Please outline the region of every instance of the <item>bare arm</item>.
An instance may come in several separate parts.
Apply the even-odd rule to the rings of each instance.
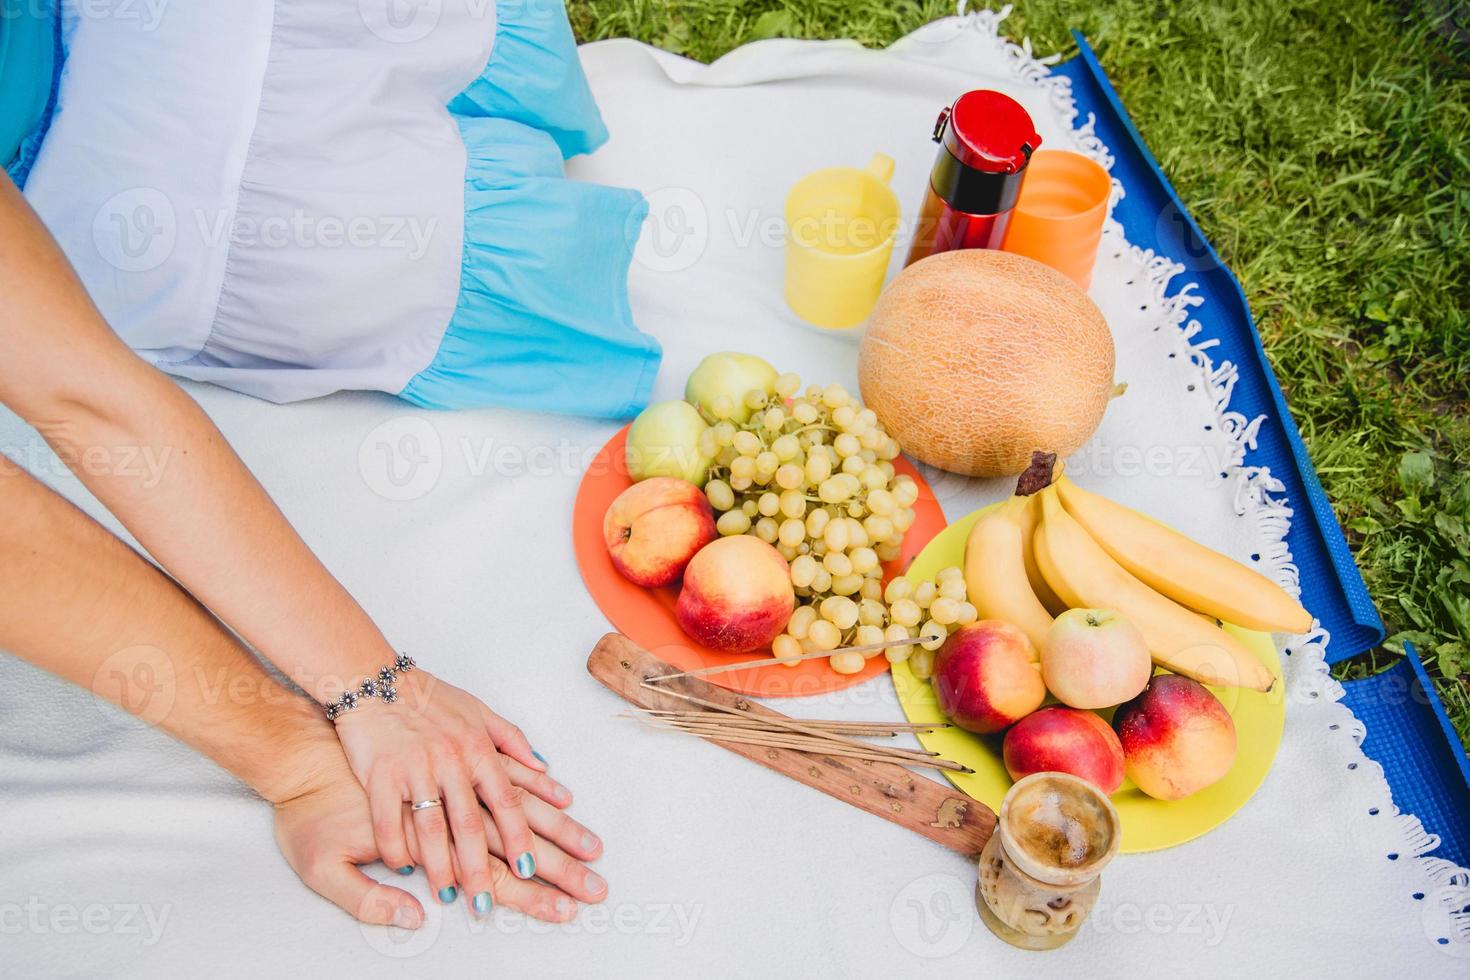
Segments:
[[[283,763],[315,741],[336,740],[330,725],[302,698],[283,688],[201,608],[186,594],[114,536],[24,472],[0,458],[0,647],[123,707],[203,753],[274,803],[293,795],[304,774]]]
[[[1,401],[36,428],[90,490],[164,567],[203,603],[319,701],[325,701],[393,660],[393,649],[369,617],[310,551],[210,420],[185,392],[126,348],[97,311],[63,255],[8,178],[0,177],[0,390]],[[162,464],[157,473],[109,464],[141,451]]]
[[[35,427],[90,490],[183,587],[318,701],[329,701],[394,660],[394,651],[369,617],[310,551],[215,427],[187,394],[131,352],[105,322],[56,244],[8,178],[0,177],[0,294],[5,303],[0,324],[0,399]],[[337,732],[354,773],[369,793],[378,850],[394,862],[406,861],[409,832],[400,807],[404,800],[442,799],[444,805],[411,815],[435,889],[452,899],[456,878],[481,886],[491,875],[479,805],[487,805],[523,879],[535,876],[533,836],[523,804],[525,794],[505,773],[501,754],[538,773],[546,770],[520,730],[476,699],[420,670],[401,677],[397,704],[372,703],[339,719]],[[107,464],[141,454],[164,463],[156,472]]]
[[[288,861],[308,886],[364,921],[416,927],[423,919],[422,907],[404,891],[375,884],[354,866],[378,859],[366,796],[350,771],[332,727],[312,704],[278,684],[218,621],[166,576],[77,509],[0,456],[0,647],[119,705],[205,754],[277,806],[277,840]],[[597,857],[601,844],[583,827],[540,798],[570,798],[549,776],[504,759],[509,778],[532,793],[528,807],[544,884],[514,878],[503,859],[507,851],[493,823],[480,812],[489,852],[483,881],[460,880],[502,903],[554,922],[572,915],[576,901],[602,901],[607,887],[580,862]],[[410,833],[407,861],[418,862],[421,843]]]

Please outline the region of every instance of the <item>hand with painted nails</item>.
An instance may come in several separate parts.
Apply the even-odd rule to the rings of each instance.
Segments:
[[[570,793],[546,775],[546,764],[534,753],[522,732],[469,694],[418,668],[399,675],[395,702],[373,701],[336,718],[337,734],[348,761],[369,799],[376,850],[392,868],[413,863],[411,840],[415,841],[431,885],[442,902],[452,901],[460,887],[471,897],[491,891],[495,876],[482,809],[488,810],[506,862],[516,877],[530,880],[540,869],[527,805],[533,798],[555,809],[569,805]]]
[[[416,929],[423,923],[424,910],[417,900],[405,890],[375,882],[357,867],[379,858],[367,796],[335,748],[315,746],[310,751],[317,760],[308,764],[310,773],[292,795],[276,804],[276,839],[281,852],[305,884],[362,922]],[[530,793],[523,804],[529,824],[536,829],[531,842],[540,881],[526,880],[511,873],[506,863],[507,850],[492,816],[476,805],[476,815],[488,849],[479,856],[486,867],[485,879],[474,884],[459,863],[458,848],[450,855],[454,882],[465,881],[465,894],[475,914],[482,918],[501,905],[549,922],[564,922],[575,916],[579,903],[600,903],[607,895],[607,884],[583,863],[601,855],[601,843],[595,835],[540,797],[560,789],[544,775],[522,766],[510,772],[515,784]],[[402,866],[384,861],[409,876],[426,857],[413,822],[405,824],[406,846],[410,856]],[[459,889],[453,882],[435,890],[444,905],[457,900]]]
[[[307,884],[367,922],[415,924],[423,911],[407,893],[373,883],[355,866],[381,857],[394,869],[422,865],[446,900],[463,890],[479,915],[499,903],[559,922],[575,914],[576,901],[601,901],[606,886],[583,863],[601,852],[597,839],[563,813],[572,795],[550,777],[520,731],[467,694],[414,669],[397,680],[398,701],[376,700],[340,718],[335,729],[320,710],[339,678],[369,678],[395,654],[341,587],[316,563],[316,590],[289,576],[277,602],[245,598],[267,624],[291,634],[292,650],[336,657],[336,663],[305,663],[290,652],[276,660],[313,698],[297,697],[264,669],[239,636],[268,648],[260,632],[233,618],[239,637],[211,612],[208,593],[191,594],[140,554],[23,469],[4,475],[4,521],[0,521],[0,647],[133,713],[212,760],[277,806],[278,845]],[[181,456],[249,477],[194,403],[121,346],[67,272],[63,258],[7,179],[0,175],[0,247],[13,238],[15,249],[0,248],[0,293],[12,300],[8,279],[52,282],[35,303],[19,306],[17,322],[44,324],[57,356],[100,344],[106,356],[84,359],[90,373],[116,378],[141,371],[137,396],[108,403],[145,405],[149,417],[174,419],[188,429],[130,445],[184,446]],[[89,424],[112,446],[130,429],[93,411],[62,385],[57,399],[7,402],[26,417],[63,420],[68,461],[84,457]],[[170,677],[165,710],[157,712],[154,659],[130,661],[149,670],[116,670],[119,651],[161,657]],[[289,552],[306,564],[316,562],[299,542],[284,546],[279,535],[256,532],[251,547],[269,552],[276,572]],[[264,513],[282,534],[290,530],[258,488],[243,494],[239,526]],[[173,488],[192,501],[228,491],[229,479],[197,473]],[[16,380],[45,373],[41,361],[9,365]],[[104,479],[88,484],[102,501],[122,500]],[[169,494],[149,490],[143,497],[163,503],[157,515],[177,509]],[[128,522],[160,560],[169,549]],[[236,604],[252,592],[237,576],[228,590]],[[429,799],[442,803],[408,816],[407,803]],[[196,557],[210,550],[175,540]],[[209,557],[233,568],[226,549]],[[81,412],[74,420],[59,412],[63,403]],[[12,391],[0,376],[0,402]],[[326,613],[330,592],[342,601]]]

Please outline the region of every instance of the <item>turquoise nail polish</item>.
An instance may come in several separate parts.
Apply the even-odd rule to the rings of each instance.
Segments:
[[[405,866],[397,869],[397,873],[406,876],[414,874],[414,867],[410,865],[411,866]]]
[[[516,871],[520,878],[527,879],[533,877],[535,873],[536,865],[533,855],[529,852],[523,852],[516,859]]]
[[[533,756],[538,760],[544,765],[549,765],[546,759],[537,751],[533,749],[532,752]]]
[[[490,893],[486,892],[480,892],[473,899],[473,907],[476,913],[481,916],[488,914],[492,906],[492,899]]]
[[[447,886],[438,890],[438,898],[442,904],[450,904],[454,902],[457,896],[457,888],[453,886]]]

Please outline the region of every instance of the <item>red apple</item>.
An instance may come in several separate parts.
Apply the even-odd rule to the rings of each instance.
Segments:
[[[1123,748],[1127,775],[1146,795],[1163,800],[1177,800],[1193,794],[1222,779],[1233,765],[1236,751],[1236,735],[1233,720],[1219,700],[1204,685],[1179,675],[1165,674],[1154,676],[1139,696],[1118,708],[1112,721]]]
[[[683,586],[676,604],[676,618],[685,633],[706,647],[725,652],[746,652],[768,646],[784,629],[795,607],[795,596],[788,563],[772,546],[752,535],[735,535],[719,538],[698,551],[685,569]]]
[[[949,636],[936,654],[931,681],[941,710],[956,726],[981,734],[999,732],[1039,707],[1045,698],[1046,690],[1034,661],[1036,657],[1034,646],[1024,633],[1013,625],[997,620],[982,620],[962,627]]]
[[[1003,745],[1004,764],[1012,779],[1018,780],[1035,772],[1052,771],[1069,773],[1089,781],[1107,795],[1114,793],[1122,783],[1125,773],[1124,753],[1118,737],[1102,718],[1092,712],[1064,707],[1053,706],[1042,708],[1023,718],[1007,731]]]
[[[613,564],[625,578],[643,587],[657,587],[671,584],[679,578],[694,555],[717,536],[712,509],[704,493],[691,482],[671,477],[654,477],[632,485],[616,498],[605,514],[603,528],[605,541]]]
[[[1067,610],[1057,617],[1044,639],[1040,653],[1041,674],[1046,686],[1062,703],[1075,708],[1090,709],[1110,707],[1131,699],[1142,691],[1153,671],[1152,661],[1143,635],[1131,622],[1112,610],[1078,608]]]

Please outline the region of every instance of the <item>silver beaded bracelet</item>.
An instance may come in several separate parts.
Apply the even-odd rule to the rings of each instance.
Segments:
[[[360,698],[380,698],[386,703],[394,703],[398,697],[395,684],[397,674],[412,671],[417,663],[407,654],[399,653],[392,665],[383,667],[375,677],[364,681],[354,690],[347,690],[336,700],[323,705],[327,720],[334,721],[343,714],[357,707]]]

